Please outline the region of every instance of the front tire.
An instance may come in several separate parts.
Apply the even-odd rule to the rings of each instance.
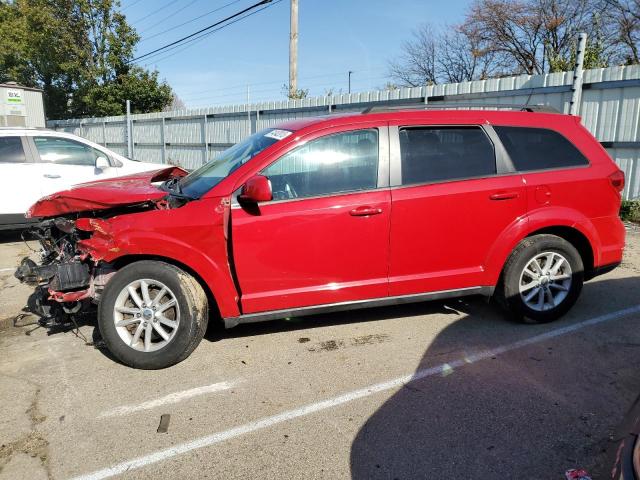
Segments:
[[[542,234],[525,238],[514,250],[505,264],[499,284],[496,288],[495,297],[498,303],[512,319],[529,323],[545,323],[553,321],[561,317],[575,304],[581,291],[584,279],[584,269],[581,256],[574,246],[562,238],[554,235]]]
[[[98,307],[98,323],[101,334],[108,349],[119,361],[131,367],[143,369],[161,369],[177,364],[188,357],[200,342],[206,330],[208,319],[208,304],[206,295],[198,282],[182,270],[165,262],[144,260],[133,263],[120,269],[107,284]]]

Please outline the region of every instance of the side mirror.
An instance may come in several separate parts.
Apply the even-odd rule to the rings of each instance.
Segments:
[[[253,203],[268,201],[272,200],[272,192],[271,183],[267,177],[262,175],[256,175],[249,178],[242,188],[238,200]]]
[[[110,164],[106,157],[101,156],[96,158],[95,164],[95,168],[101,170],[103,170],[110,167]]]

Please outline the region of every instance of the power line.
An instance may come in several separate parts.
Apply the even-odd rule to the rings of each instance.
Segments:
[[[192,98],[180,96],[181,99],[186,102],[191,103],[195,102],[196,105],[205,105],[206,101],[216,102],[216,99],[223,98],[236,97],[240,99],[237,103],[247,103],[242,100],[245,95],[243,92],[237,92],[235,93],[219,95],[204,96]],[[250,100],[254,103],[277,100],[271,97],[272,93],[264,93],[267,92],[273,92],[273,96],[283,92],[278,92],[277,87],[276,88],[272,88],[256,90],[252,90],[252,93],[262,93],[262,95],[258,95]],[[302,85],[307,88],[335,88],[335,84],[323,83],[317,83],[319,84]],[[369,81],[387,79],[388,75],[363,78],[361,81]],[[332,94],[334,95],[349,94],[346,92],[336,92]],[[283,81],[282,85],[286,85]]]
[[[132,22],[133,23],[139,23],[152,16],[156,14],[170,6],[174,3],[174,0],[170,0],[169,2],[158,9]]]
[[[309,76],[300,77],[299,80],[311,80],[321,78],[345,76],[345,71],[341,71],[339,72],[335,72]],[[251,87],[267,85],[278,85],[279,89],[282,85],[286,84],[286,80],[272,80],[274,81],[256,82],[246,82],[251,85]],[[242,90],[243,92],[246,88],[246,84],[241,84],[233,86],[216,89],[216,91]],[[370,68],[359,68],[351,71],[364,72],[381,72],[385,67],[381,66]],[[192,91],[186,97],[207,93],[211,91],[211,88],[204,90]],[[386,74],[385,76],[367,77],[357,79],[359,83],[368,80],[380,78],[387,78]]]
[[[131,62],[134,62],[171,47],[181,43],[186,40],[190,39],[219,25],[250,11],[258,7],[272,2],[274,0],[262,0],[224,19],[219,21],[191,34],[149,52],[133,59]]]
[[[144,38],[138,43],[142,43],[158,36],[163,35],[169,32],[179,28],[183,26],[198,20],[204,17],[221,10],[225,8],[243,0],[234,0],[222,6],[207,12],[187,21],[150,36]]]
[[[284,0],[269,0],[270,3],[255,11],[251,12],[213,30],[204,33],[197,37],[192,38],[181,44],[175,45],[166,49],[166,51],[177,50],[167,55],[150,60],[155,64],[173,56],[189,48],[194,44],[210,35],[249,17],[258,13],[279,3]],[[159,52],[152,54],[148,54],[152,57],[156,57],[160,55],[164,52]],[[146,61],[150,61],[148,57]]]
[[[178,8],[178,9],[173,11],[173,12],[150,26],[143,29],[140,33],[151,30],[154,28],[167,20],[172,18],[177,14],[186,9],[195,3],[200,0],[193,0],[183,7]]]
[[[143,0],[136,0],[134,1],[125,7],[121,10],[123,12],[132,7],[136,5],[142,1]]]

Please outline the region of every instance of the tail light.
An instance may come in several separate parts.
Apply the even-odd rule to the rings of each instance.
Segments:
[[[609,176],[609,181],[610,179],[611,184],[618,192],[622,192],[624,188],[625,184],[625,179],[624,172],[620,170],[616,170],[614,173]]]

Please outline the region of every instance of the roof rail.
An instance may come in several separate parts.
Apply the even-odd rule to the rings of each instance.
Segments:
[[[361,112],[363,114],[385,112],[390,112],[404,110],[433,110],[464,109],[477,110],[490,109],[494,110],[501,109],[505,109],[541,113],[552,113],[561,114],[561,112],[554,107],[540,104],[536,105],[491,104],[450,103],[432,104],[414,104],[386,106],[382,105],[369,107]]]

